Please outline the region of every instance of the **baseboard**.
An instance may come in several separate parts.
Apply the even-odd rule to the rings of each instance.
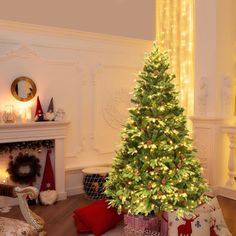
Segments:
[[[225,186],[215,186],[213,189],[214,194],[217,195],[218,195],[228,198],[235,200],[236,200],[236,189],[234,188],[229,187]]]
[[[66,189],[67,193],[67,196],[71,196],[80,194],[84,193],[83,186],[77,186],[79,187],[68,188]]]
[[[60,200],[58,201],[63,200],[67,199],[67,192],[59,192],[57,193],[58,195],[57,200]]]

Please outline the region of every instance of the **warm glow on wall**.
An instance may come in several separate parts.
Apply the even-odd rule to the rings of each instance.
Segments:
[[[9,179],[9,175],[7,171],[6,170],[6,169],[1,168],[0,171],[0,184],[7,184]]]
[[[26,122],[31,121],[32,117],[32,105],[31,100],[30,102],[18,103],[16,107],[16,112],[18,113],[18,117],[21,121],[22,123]]]
[[[2,120],[3,123],[20,123],[31,122],[32,120],[32,102],[30,101],[28,102],[10,102],[4,104],[6,105],[2,105],[0,109],[0,124]]]
[[[193,92],[194,88],[193,71],[193,49],[194,43],[193,36],[194,32],[193,28],[194,22],[193,12],[194,6],[194,0],[157,0],[157,35],[156,35],[159,45],[169,52],[170,63],[171,65],[172,71],[176,76],[176,83],[179,87],[180,93],[180,100],[181,104],[185,107],[186,111],[186,115],[193,115],[193,104],[194,96]]]

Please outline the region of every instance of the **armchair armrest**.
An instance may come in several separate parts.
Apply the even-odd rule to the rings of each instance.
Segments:
[[[15,187],[14,190],[15,193],[18,198],[19,202],[20,209],[23,216],[28,224],[32,225],[38,232],[40,236],[46,235],[44,228],[45,223],[43,219],[39,216],[30,210],[30,209],[27,202],[27,197],[31,199],[34,199],[38,197],[39,192],[37,188],[33,187],[29,186],[31,187],[25,187],[23,188],[19,187]]]

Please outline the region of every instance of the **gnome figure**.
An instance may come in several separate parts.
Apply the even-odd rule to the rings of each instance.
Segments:
[[[48,109],[45,115],[45,120],[52,121],[56,120],[55,119],[54,108],[53,98],[51,98],[48,108]]]
[[[39,99],[39,95],[37,98],[36,110],[35,113],[35,118],[34,116],[35,121],[44,121],[44,119],[43,110]]]
[[[51,150],[48,150],[47,153],[44,171],[43,177],[41,185],[39,198],[40,202],[44,205],[51,205],[56,202],[57,198],[57,193],[55,189],[55,182],[53,170],[51,162],[50,157]]]

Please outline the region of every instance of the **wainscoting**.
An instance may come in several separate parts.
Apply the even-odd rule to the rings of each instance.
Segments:
[[[142,69],[143,61],[146,52],[150,51],[152,43],[151,41],[105,35],[58,28],[25,24],[6,21],[0,21],[0,102],[0,110],[4,109],[5,105],[12,104],[16,108],[21,104],[11,95],[10,87],[13,80],[20,76],[27,76],[35,82],[37,87],[37,94],[40,98],[42,106],[45,112],[52,96],[54,99],[55,110],[62,108],[66,113],[66,120],[71,123],[68,127],[65,142],[66,191],[71,195],[82,192],[82,168],[95,165],[109,165],[114,155],[114,151],[118,146],[121,126],[127,116],[127,110],[131,96],[130,92],[133,90],[134,82],[138,72]],[[36,97],[31,102],[34,113]]]

